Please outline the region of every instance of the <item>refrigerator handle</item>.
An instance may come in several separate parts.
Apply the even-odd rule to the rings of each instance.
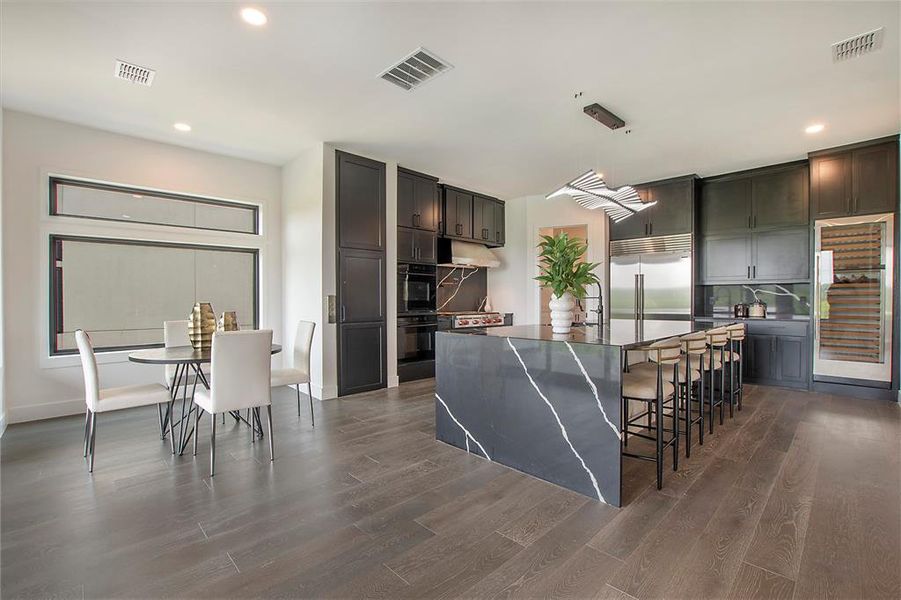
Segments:
[[[645,308],[644,304],[645,299],[644,278],[644,274],[639,274],[640,294],[640,319],[644,320],[645,316]]]
[[[634,316],[635,320],[639,320],[640,302],[640,283],[639,281],[640,275],[636,273],[634,276],[635,280],[634,285]]]

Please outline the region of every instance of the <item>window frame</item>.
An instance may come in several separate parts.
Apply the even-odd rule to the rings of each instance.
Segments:
[[[131,223],[159,227],[171,227],[181,229],[259,236],[261,236],[260,207],[256,204],[199,196],[169,192],[119,184],[113,184],[49,174],[48,213],[50,217],[62,217],[92,221],[120,223]],[[131,219],[120,219],[108,217],[100,217],[62,212],[58,211],[58,189],[59,185],[64,185],[104,191],[119,192],[191,203],[247,210],[253,214],[253,231],[174,224]]]
[[[56,242],[72,241],[120,245],[234,252],[253,255],[253,328],[260,329],[260,248],[194,243],[92,236],[50,233],[48,237],[48,327],[48,349],[50,358],[78,355],[78,349],[65,349],[61,350],[57,348],[57,322],[61,314],[62,292],[56,287],[57,269],[54,248]],[[163,343],[114,346],[95,348],[97,354],[124,352],[142,349],[163,347]]]

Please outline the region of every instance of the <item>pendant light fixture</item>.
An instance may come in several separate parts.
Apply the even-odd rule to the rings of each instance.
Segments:
[[[619,222],[652,206],[656,202],[643,202],[636,190],[628,185],[617,188],[608,187],[602,176],[594,170],[590,170],[547,195],[546,200],[563,195],[569,195],[580,205],[587,209],[603,209],[613,222]],[[626,124],[623,120],[595,102],[583,108],[583,112],[613,130],[619,129]],[[583,95],[581,91],[573,95],[576,101]]]

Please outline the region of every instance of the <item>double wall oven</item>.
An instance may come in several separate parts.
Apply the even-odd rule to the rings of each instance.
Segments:
[[[401,382],[434,376],[435,340],[435,332],[437,328],[436,301],[436,267],[432,265],[399,263],[397,275],[397,347],[398,375]]]

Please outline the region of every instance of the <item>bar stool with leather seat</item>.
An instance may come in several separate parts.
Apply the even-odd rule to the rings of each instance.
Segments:
[[[706,331],[705,335],[707,339],[708,352],[704,355],[709,357],[709,363],[707,372],[709,376],[709,389],[710,393],[708,421],[710,434],[714,433],[714,409],[718,406],[720,410],[719,415],[719,421],[722,426],[724,419],[725,391],[725,369],[726,351],[729,335],[726,327],[716,327]],[[719,386],[716,385],[716,377],[719,371]],[[717,400],[715,392],[718,386],[719,392],[719,397]]]
[[[710,363],[711,357],[707,352],[707,338],[703,331],[683,336],[680,339],[682,354],[678,368],[684,398],[685,426],[683,430],[686,438],[685,456],[690,458],[691,448],[691,430],[693,425],[698,425],[698,434],[699,444],[703,446],[704,438],[704,410],[705,390],[704,379],[702,371],[706,368],[704,362]],[[692,403],[696,396],[698,407],[696,418],[692,416]],[[695,383],[698,388],[698,395],[694,395]]]
[[[739,411],[742,409],[743,391],[743,342],[746,336],[746,325],[743,323],[736,323],[726,327],[729,337],[729,350],[725,353],[726,359],[729,364],[730,417],[733,416],[733,411],[737,401],[737,407]]]
[[[673,382],[678,382],[678,367],[681,351],[681,344],[678,339],[669,339],[646,346],[630,349],[634,351],[647,352],[652,363],[653,376],[649,376],[648,368],[639,365],[622,374],[622,396],[624,408],[623,446],[627,445],[628,436],[632,435],[655,442],[655,455],[651,456],[623,451],[623,456],[655,462],[657,474],[657,489],[662,489],[663,473],[663,454],[667,447],[673,447],[673,470],[678,470],[679,422],[676,388]],[[653,427],[638,426],[656,432],[653,436],[630,430],[636,422],[628,417],[628,404],[631,400],[646,403],[648,415],[653,415],[654,421]],[[671,430],[664,427],[665,407],[668,403],[671,409],[672,425]],[[666,431],[672,433],[668,439],[663,438]]]

